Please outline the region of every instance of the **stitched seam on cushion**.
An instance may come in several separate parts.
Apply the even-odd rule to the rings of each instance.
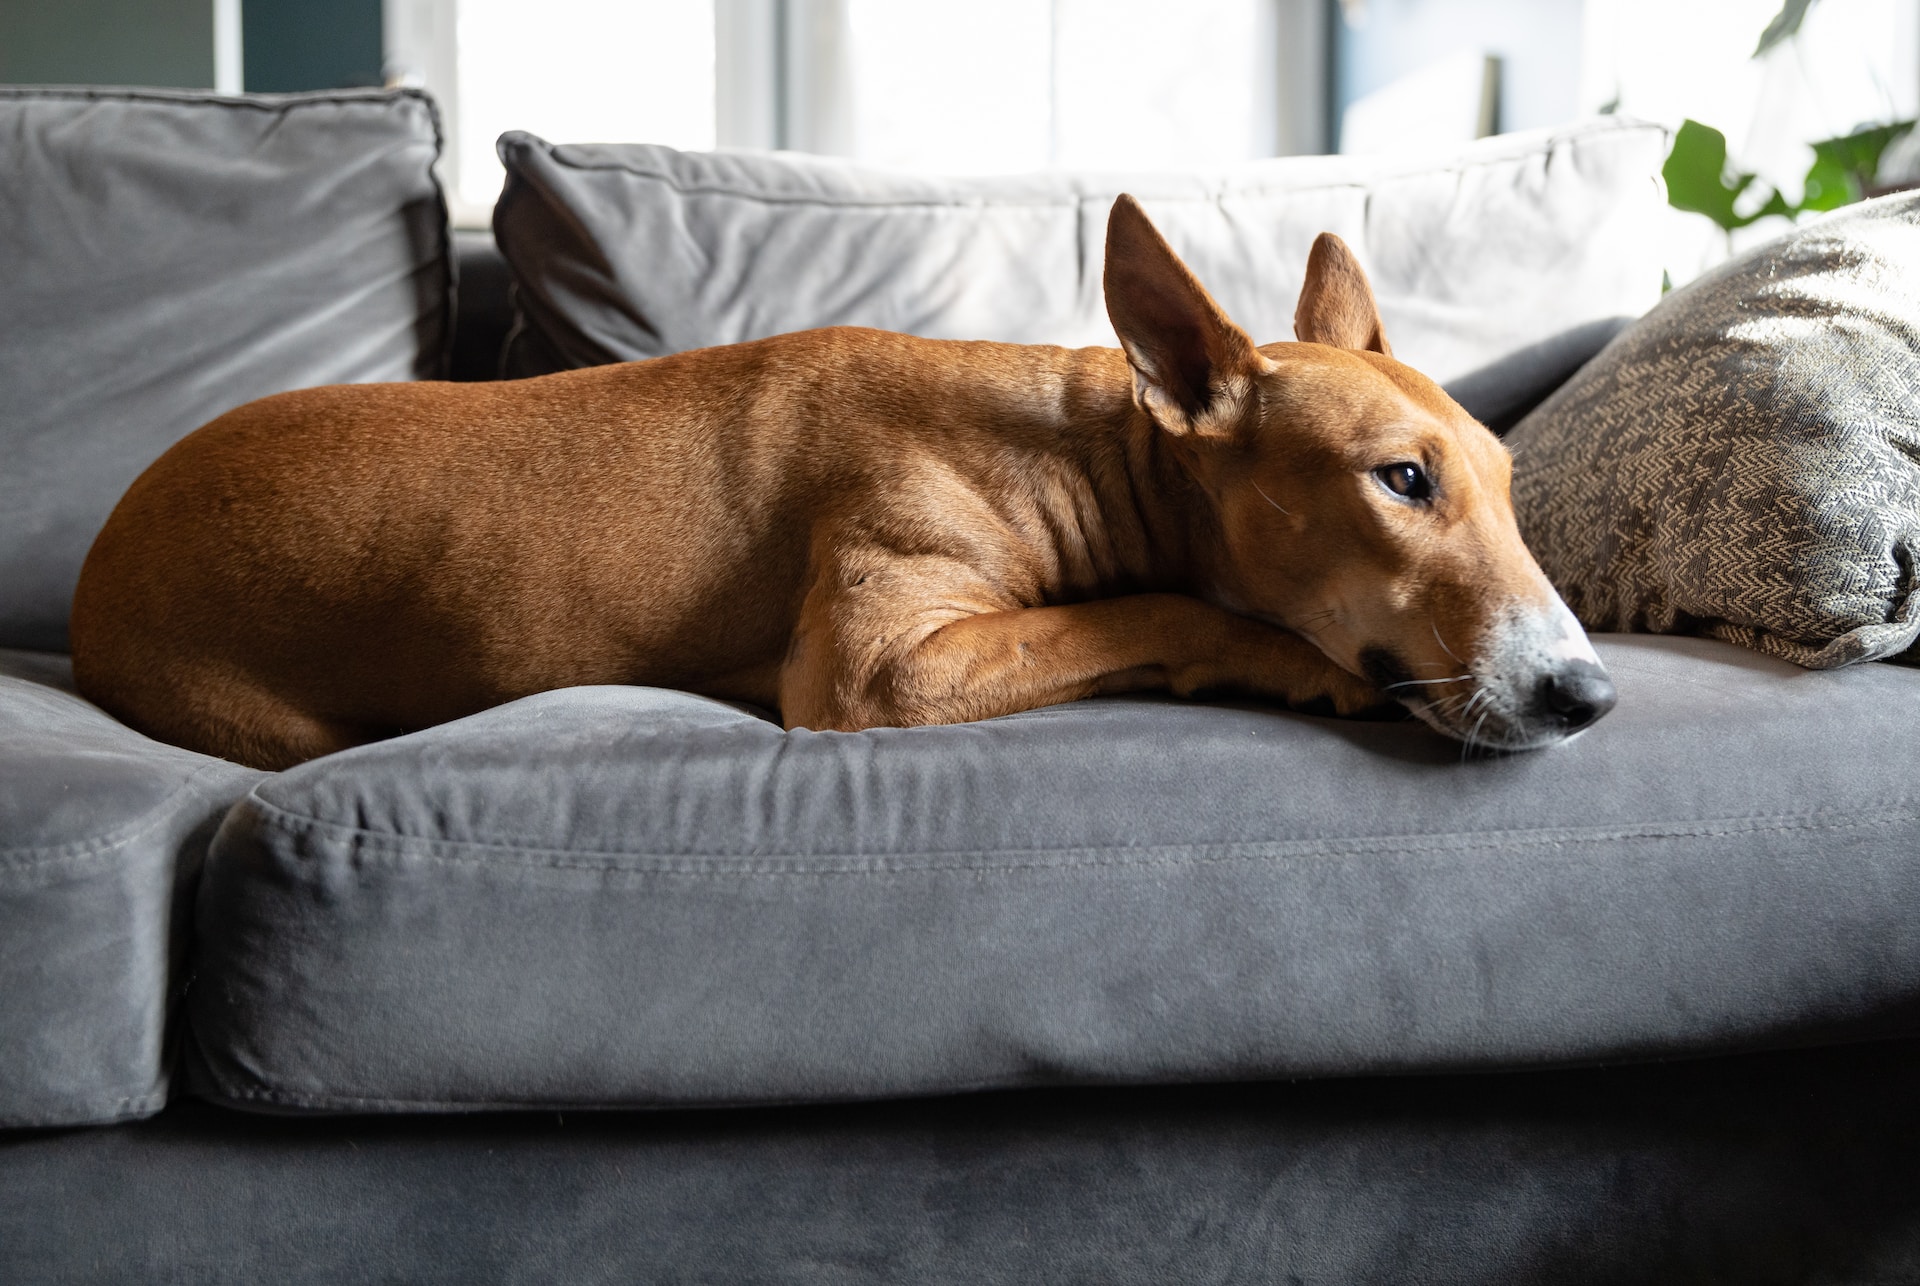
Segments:
[[[95,1122],[100,1114],[89,1114],[77,1120],[73,1112],[42,1116],[19,1116],[0,1113],[0,1129],[29,1129],[52,1128]],[[107,1111],[116,1115],[134,1111],[157,1110],[165,1106],[170,1094],[165,1089],[108,1101]]]
[[[667,175],[618,165],[575,165],[564,161],[556,162],[586,172],[615,172],[664,184],[681,196],[717,196],[775,206],[817,206],[837,209],[882,211],[898,209],[965,210],[1005,209],[1075,211],[1089,198],[1074,194],[1026,199],[1003,197],[960,199],[875,198],[871,199],[776,194],[739,190],[716,186],[683,186]],[[1363,184],[1324,184],[1317,188],[1296,188],[1289,191],[1310,191]],[[1213,201],[1217,197],[1173,198],[1192,201]]]
[[[423,101],[432,109],[431,97],[420,89],[406,88],[395,91],[373,89],[294,94],[279,98],[260,96],[227,96],[189,91],[169,92],[155,90],[95,89],[85,87],[52,85],[48,86],[0,86],[0,100],[52,100],[154,103],[201,106],[205,105],[273,112],[283,112],[311,105],[388,103],[405,99]]]
[[[237,766],[218,760],[195,765],[162,800],[141,816],[104,835],[65,844],[0,850],[0,874],[101,855],[123,847],[162,825],[170,819],[174,806],[182,796],[197,786],[200,778],[218,769],[230,769]]]
[[[440,1098],[414,1099],[326,1092],[314,1093],[277,1089],[230,1089],[222,1087],[219,1095],[227,1100],[276,1103],[315,1109],[344,1105],[412,1110],[485,1110],[505,1108],[515,1110],[553,1108],[537,1100]],[[567,1110],[582,1109],[578,1100],[563,1100]]]
[[[493,845],[477,842],[387,834],[293,814],[253,797],[249,802],[279,814],[290,829],[341,833],[359,849],[456,865],[488,865],[505,855],[524,867],[702,879],[799,876],[898,875],[958,872],[980,874],[1087,867],[1126,867],[1266,861],[1289,857],[1349,856],[1388,851],[1399,854],[1464,853],[1651,839],[1713,838],[1785,832],[1879,827],[1920,820],[1920,810],[1890,804],[1882,817],[1828,822],[1830,814],[1732,819],[1692,826],[1656,826],[1585,831],[1507,831],[1483,840],[1471,832],[1455,833],[1456,843],[1419,842],[1419,837],[1362,837],[1151,846],[1138,850],[1140,856],[1103,856],[1103,850],[1086,848],[940,851],[938,857],[1005,857],[1012,852],[1051,856],[1055,859],[982,865],[951,861],[929,864],[892,864],[900,855],[818,854],[770,860],[749,855],[599,854],[651,863],[736,862],[725,867],[632,866],[622,862],[590,861],[574,855],[583,850]],[[801,864],[848,862],[840,868]]]
[[[582,173],[614,172],[664,183],[680,195],[728,197],[771,205],[808,205],[875,210],[911,208],[964,210],[990,208],[1037,209],[1075,209],[1088,202],[1104,199],[1101,193],[1074,193],[1052,198],[1015,199],[1002,197],[869,199],[773,194],[711,184],[685,185],[669,172],[617,161],[589,162],[557,155],[560,145],[541,140],[548,158],[557,165]],[[1605,127],[1592,127],[1549,136],[1543,149],[1513,151],[1494,157],[1431,169],[1409,169],[1373,179],[1222,189],[1208,194],[1148,197],[1157,204],[1216,204],[1224,197],[1242,197],[1271,192],[1282,197],[1302,193],[1371,188],[1383,182],[1419,177],[1455,175],[1511,163],[1548,152],[1572,141],[1630,135],[1640,132],[1667,132],[1655,123],[1637,122]]]
[[[728,1108],[797,1105],[840,1105],[875,1101],[876,1093],[897,1097],[896,1091],[864,1092],[824,1096],[781,1097],[735,1096],[711,1099],[658,1095],[650,1099],[568,1099],[548,1100],[528,1098],[411,1098],[273,1089],[230,1089],[223,1087],[202,1094],[212,1101],[268,1102],[319,1111],[369,1107],[444,1114],[485,1111],[608,1111],[723,1110]],[[915,1097],[996,1090],[1033,1084],[1018,1073],[940,1085],[938,1089],[905,1091]],[[272,1083],[256,1073],[249,1073],[265,1084]]]

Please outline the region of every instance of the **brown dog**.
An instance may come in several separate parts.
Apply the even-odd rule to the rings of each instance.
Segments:
[[[1342,242],[1324,234],[1313,248],[1292,342],[1258,347],[1218,309],[1132,200],[1122,196],[1108,226],[1105,293],[1122,351],[944,341],[842,327],[509,383],[349,385],[284,393],[233,410],[178,443],[133,484],[92,546],[71,617],[75,677],[83,693],[139,730],[181,745],[272,769],[560,686],[613,682],[668,686],[775,707],[788,727],[842,729],[964,721],[1122,690],[1234,691],[1350,713],[1394,697],[1443,733],[1507,749],[1545,745],[1589,724],[1613,705],[1613,688],[1581,631],[1520,541],[1508,499],[1509,460],[1501,444],[1426,378],[1391,359],[1368,282]]]

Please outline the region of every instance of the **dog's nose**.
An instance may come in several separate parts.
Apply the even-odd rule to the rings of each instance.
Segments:
[[[1588,661],[1571,660],[1541,679],[1535,703],[1543,715],[1572,732],[1591,725],[1614,707],[1617,697],[1615,686],[1605,669]]]

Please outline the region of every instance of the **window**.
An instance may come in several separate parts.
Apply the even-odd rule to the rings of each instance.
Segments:
[[[686,149],[710,149],[716,144],[714,7],[711,0],[547,0],[533,9],[520,0],[458,0],[456,41],[459,80],[458,193],[464,205],[489,206],[504,180],[493,143],[507,129],[524,129],[554,141],[649,141]]]
[[[848,156],[880,166],[944,173],[991,173],[1062,167],[1126,170],[1207,169],[1281,152],[1320,151],[1324,142],[1325,5],[1319,0],[920,0],[547,0],[535,13],[520,0],[386,0],[389,77],[429,87],[441,101],[450,140],[446,172],[458,222],[483,222],[502,179],[492,146],[501,131],[522,128],[559,142],[647,141],[694,149],[733,145],[792,148]]]
[[[1012,172],[1052,166],[1144,170],[1211,168],[1276,153],[1279,121],[1275,89],[1279,69],[1274,4],[1263,0],[972,0],[964,6],[936,0],[849,0],[851,155],[887,167],[950,173]]]

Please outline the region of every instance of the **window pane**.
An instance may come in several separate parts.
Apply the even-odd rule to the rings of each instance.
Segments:
[[[1273,92],[1279,58],[1270,0],[1057,0],[1055,165],[1081,168],[1169,170],[1219,167],[1275,153],[1278,106]]]
[[[901,169],[956,173],[1017,172],[1045,167],[1049,162],[1051,7],[1048,0],[971,0],[963,5],[944,0],[850,0],[847,13],[852,41],[852,107],[855,155],[867,162]]]
[[[519,0],[458,0],[459,195],[475,205],[491,205],[504,176],[494,154],[494,139],[507,129],[526,129],[556,142],[655,142],[688,149],[710,149],[715,142],[714,0],[545,0],[536,7]]]
[[[849,0],[854,153],[862,160],[896,168],[953,173],[1014,172],[1052,166],[1119,169],[1188,169],[1216,167],[1274,153],[1278,127],[1276,0],[982,0],[958,6],[947,0]]]

